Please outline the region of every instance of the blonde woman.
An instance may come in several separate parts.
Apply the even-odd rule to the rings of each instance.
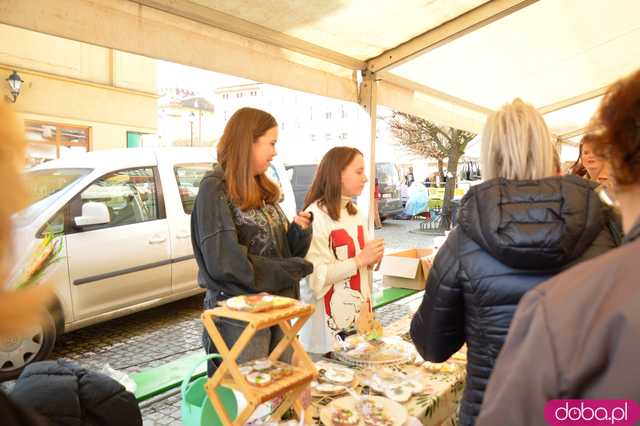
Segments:
[[[496,364],[478,423],[482,425],[546,425],[545,407],[551,399],[585,400],[615,399],[637,401],[640,395],[640,382],[636,374],[640,350],[638,335],[640,328],[640,288],[638,284],[640,239],[640,70],[610,86],[598,110],[595,122],[603,133],[593,148],[601,155],[606,154],[612,167],[610,179],[614,181],[626,235],[622,246],[598,258],[565,271],[527,294],[520,303],[507,340]],[[631,408],[628,424],[638,423]],[[625,413],[622,407],[608,412]]]
[[[443,362],[466,343],[468,348],[467,380],[460,412],[460,425],[473,425],[482,403],[486,384],[491,374],[495,360],[505,340],[513,314],[520,299],[526,292],[567,267],[600,254],[614,247],[614,239],[606,225],[605,207],[593,190],[596,184],[575,176],[558,177],[553,143],[543,118],[531,105],[516,99],[488,117],[482,136],[481,166],[485,182],[471,188],[461,202],[458,223],[437,255],[427,281],[425,296],[411,324],[411,336],[419,352],[428,361]]]

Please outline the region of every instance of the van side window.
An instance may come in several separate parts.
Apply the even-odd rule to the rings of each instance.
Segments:
[[[212,170],[212,163],[198,163],[196,164],[182,164],[174,166],[174,171],[184,212],[187,214],[191,214],[195,199],[198,193],[200,182],[207,172]]]
[[[82,214],[82,207],[85,203],[92,202],[104,203],[108,209],[110,217],[110,223],[88,227],[83,229],[85,231],[139,223],[158,219],[160,215],[154,172],[153,168],[142,168],[123,170],[106,175],[96,181],[84,190],[74,204],[73,215],[78,216]]]

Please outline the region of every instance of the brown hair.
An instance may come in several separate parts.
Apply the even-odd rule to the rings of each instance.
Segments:
[[[304,211],[313,203],[317,201],[319,206],[324,207],[331,218],[335,221],[339,220],[341,207],[342,187],[341,173],[353,160],[358,155],[363,155],[358,149],[349,147],[335,147],[327,152],[320,163],[314,177],[313,182],[305,198],[304,205]],[[355,215],[358,211],[350,200],[345,207],[350,215]]]
[[[272,181],[264,174],[253,176],[251,170],[251,160],[252,145],[269,130],[278,126],[275,118],[270,114],[262,110],[251,108],[241,108],[233,114],[225,127],[224,132],[217,147],[217,160],[223,169],[228,193],[232,202],[243,210],[262,207],[263,202],[276,203],[280,197],[280,191],[278,185]]]
[[[596,118],[592,125],[602,132],[598,142],[594,147],[594,151],[599,155],[606,158],[610,161],[612,174],[617,185],[622,187],[639,184],[640,180],[640,69],[629,76],[618,81],[608,89],[597,113]]]
[[[24,164],[25,154],[23,134],[23,129],[19,126],[14,113],[6,104],[0,102],[0,165],[0,180],[3,184],[0,189],[0,241],[0,336],[14,335],[38,322],[41,310],[51,298],[52,294],[51,290],[47,285],[18,291],[8,291],[4,289],[10,271],[9,258],[9,253],[12,241],[12,229],[11,216],[26,206],[27,190],[20,173]]]
[[[575,163],[571,167],[571,174],[581,177],[586,177],[590,179],[596,177],[591,177],[582,162],[582,156],[583,148],[585,144],[590,144],[595,147],[597,144],[598,140],[602,136],[595,133],[588,133],[583,136],[580,142],[579,149],[579,154],[578,158]]]

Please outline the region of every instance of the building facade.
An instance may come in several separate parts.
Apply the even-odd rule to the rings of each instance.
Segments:
[[[24,121],[28,145],[28,161],[30,165],[80,152],[127,147],[139,145],[142,135],[156,133],[157,121],[156,61],[148,58],[4,25],[0,25],[0,77],[3,83],[2,96],[7,95],[9,91],[5,79],[15,70],[24,82],[15,103],[15,108]]]

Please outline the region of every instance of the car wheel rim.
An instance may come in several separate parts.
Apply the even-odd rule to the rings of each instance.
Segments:
[[[0,371],[4,372],[11,371],[22,368],[29,363],[32,362],[40,351],[44,343],[44,332],[42,327],[35,327],[23,336],[15,336],[0,339]]]

